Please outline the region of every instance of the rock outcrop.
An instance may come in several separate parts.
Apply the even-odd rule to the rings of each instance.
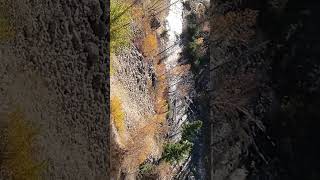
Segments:
[[[9,8],[9,14],[15,30],[15,37],[5,42],[0,42],[0,78],[0,96],[1,102],[0,109],[1,113],[9,112],[18,107],[25,112],[28,119],[40,129],[39,135],[35,142],[39,148],[35,155],[38,159],[46,161],[48,168],[43,173],[44,179],[108,179],[107,170],[109,166],[108,151],[109,105],[108,97],[109,91],[108,78],[107,29],[107,1],[91,0],[84,0],[80,1],[72,0],[26,1],[28,0],[16,1],[5,0]]]

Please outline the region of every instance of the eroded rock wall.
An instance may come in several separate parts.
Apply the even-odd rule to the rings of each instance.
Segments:
[[[9,0],[5,2],[10,7],[8,12],[15,30],[15,36],[7,41],[0,42],[1,83],[0,100],[1,98],[0,113],[12,112],[17,106],[21,109],[35,126],[39,126],[40,132],[35,142],[39,147],[35,155],[38,159],[47,161],[48,168],[43,172],[44,179],[108,179],[107,170],[109,166],[108,157],[108,119],[109,105],[108,96],[109,92],[108,77],[107,30],[107,1],[91,0],[30,0],[13,1]]]

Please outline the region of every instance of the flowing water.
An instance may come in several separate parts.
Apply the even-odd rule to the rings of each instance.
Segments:
[[[180,36],[183,31],[183,0],[170,0],[171,7],[170,5],[168,16],[166,18],[166,28],[168,32],[168,41],[166,44],[166,48],[169,48],[165,62],[167,71],[169,71],[173,68],[179,65],[179,60],[181,57],[180,55],[182,51],[182,46],[180,43]],[[175,133],[180,130],[181,125],[187,118],[186,111],[186,107],[183,107],[183,100],[178,97],[176,93],[178,93],[177,86],[178,80],[179,82],[180,77],[178,76],[169,75],[168,79],[169,89],[169,94],[170,116],[170,120],[169,122],[171,126],[171,132],[170,130],[171,135]],[[173,138],[177,140],[175,136]]]
[[[166,29],[168,32],[168,41],[166,44],[166,48],[169,48],[165,62],[167,71],[179,65],[179,60],[182,58],[180,54],[182,53],[183,49],[183,45],[180,38],[186,25],[186,21],[184,17],[189,13],[183,10],[183,0],[170,0],[170,4],[171,4],[168,15],[166,18]],[[181,131],[181,126],[188,118],[187,114],[189,114],[189,101],[186,100],[188,97],[179,96],[179,89],[177,86],[179,80],[180,82],[181,77],[173,75],[169,75],[168,80],[169,88],[169,92],[174,92],[169,94],[170,115],[169,117],[170,131],[169,135],[173,141],[178,141],[180,137],[175,135]],[[203,150],[203,144],[199,141],[194,150],[195,151],[193,159],[193,164],[196,166],[198,178],[203,179],[205,178],[205,166],[202,158]],[[190,164],[190,161],[187,161],[186,164]],[[203,2],[208,2],[208,0],[204,0]],[[183,77],[186,78],[193,78],[191,77]],[[200,4],[203,1],[199,1]]]

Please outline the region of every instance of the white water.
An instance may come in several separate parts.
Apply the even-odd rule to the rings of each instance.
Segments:
[[[182,0],[170,0],[170,4],[174,4],[169,7],[169,13],[167,17],[166,16],[167,25],[166,23],[166,28],[168,31],[169,40],[167,44],[167,48],[173,45],[178,42],[183,29],[183,16],[182,18],[183,9]],[[170,49],[169,54],[170,54],[166,61],[167,67],[171,68],[177,65],[177,61],[179,58],[179,53],[182,51],[181,46],[177,45]]]
[[[183,0],[170,0],[170,4],[174,4],[169,8],[169,13],[166,19],[167,23],[166,28],[168,32],[168,42],[166,42],[166,49],[170,47],[165,61],[167,71],[179,65],[180,53],[182,52],[182,48],[180,45],[180,36],[183,30]],[[181,126],[188,118],[187,111],[188,113],[188,107],[187,109],[188,104],[183,100],[184,97],[175,96],[174,93],[169,95],[170,111],[172,115],[169,120],[169,125],[171,122],[173,127],[170,128],[169,136],[176,134],[181,131]],[[169,75],[168,81],[169,87],[169,91],[173,92],[177,93],[177,82],[180,77],[176,76]],[[198,172],[201,177],[201,179],[205,179],[205,166],[202,158],[198,158],[197,163],[199,167],[197,167]],[[181,138],[179,136],[175,136],[170,140],[177,141]],[[202,152],[202,146],[196,151]],[[172,48],[170,48],[173,44],[176,45]],[[204,1],[210,1],[206,0]]]
[[[182,32],[182,25],[183,21],[182,14],[183,9],[182,0],[170,0],[170,4],[174,4],[169,7],[169,13],[166,19],[167,20],[166,29],[168,30],[169,40],[167,47],[168,47],[176,43],[178,43],[180,36]],[[179,54],[181,51],[181,47],[178,45],[173,47],[169,53],[170,53],[170,55],[167,60],[166,63],[170,67],[177,65],[177,61],[179,58]]]
[[[172,4],[169,9],[168,17],[167,15],[166,19],[167,23],[166,28],[168,32],[168,41],[165,47],[170,48],[167,53],[167,58],[165,62],[167,70],[168,71],[178,65],[178,61],[180,57],[180,53],[182,52],[182,48],[180,45],[180,36],[183,30],[183,3],[182,5],[183,0],[170,0],[170,4]],[[181,99],[175,99],[177,103],[173,104],[172,103],[174,99],[174,94],[169,95],[170,103],[170,107],[172,107],[171,112],[173,112],[172,120],[174,124],[173,131],[177,131],[183,122],[187,119],[186,113],[186,109],[184,106],[179,112],[175,112],[177,107],[181,105],[182,103]],[[171,75],[168,79],[169,89],[170,92],[176,92],[177,86],[177,81],[180,77],[171,77]]]

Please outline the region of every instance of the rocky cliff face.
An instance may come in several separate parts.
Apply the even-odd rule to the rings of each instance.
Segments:
[[[243,161],[245,161],[249,152],[249,147],[255,144],[253,135],[255,131],[259,130],[260,119],[254,114],[254,109],[252,105],[256,102],[256,97],[259,81],[257,77],[258,67],[254,64],[256,59],[251,58],[254,56],[248,53],[252,48],[253,28],[256,16],[255,11],[251,10],[243,10],[237,7],[236,3],[225,3],[221,1],[211,1],[211,12],[210,58],[210,92],[206,95],[210,97],[209,110],[210,118],[206,120],[209,127],[207,131],[209,160],[208,179],[220,180],[225,179],[245,179],[247,170]],[[253,22],[245,22],[251,18]],[[260,55],[254,52],[255,57]]]
[[[9,9],[8,13],[14,27],[15,35],[7,41],[0,42],[0,75],[1,79],[0,92],[1,105],[0,112],[4,113],[12,111],[18,107],[23,111],[31,122],[40,129],[39,135],[35,142],[39,148],[37,149],[36,158],[46,161],[48,168],[43,174],[44,179],[104,179],[108,177],[106,171],[109,165],[107,157],[108,153],[108,90],[108,60],[106,39],[107,35],[107,20],[106,1],[92,0],[77,1],[73,0],[31,1],[24,0],[16,1],[4,0]]]
[[[318,155],[314,150],[318,149],[318,143],[314,141],[318,135],[315,130],[319,126],[315,119],[319,115],[314,110],[320,107],[317,102],[319,91],[316,75],[318,71],[317,53],[315,53],[317,48],[318,25],[314,25],[319,14],[315,9],[316,3],[311,1],[300,2],[292,0],[286,1],[277,0],[263,1],[226,1],[213,0],[211,4],[210,77],[211,87],[207,95],[210,99],[210,118],[207,119],[207,124],[211,127],[206,131],[208,135],[207,143],[209,147],[209,179],[316,179],[319,175],[315,169]]]

